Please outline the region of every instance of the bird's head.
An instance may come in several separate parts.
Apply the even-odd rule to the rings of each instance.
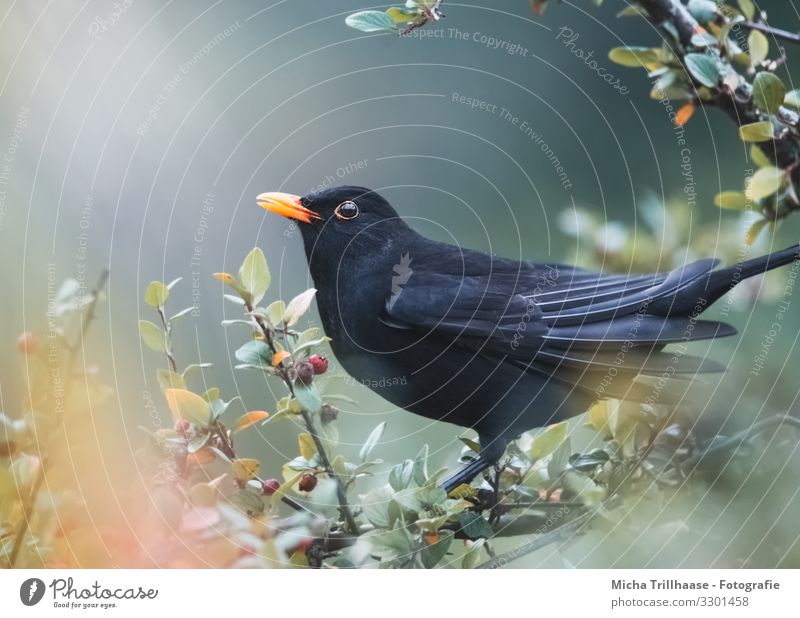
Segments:
[[[298,225],[301,232],[309,259],[314,254],[321,258],[341,258],[352,249],[366,245],[368,253],[372,253],[370,245],[379,246],[398,233],[409,229],[388,201],[376,192],[367,188],[354,186],[339,186],[312,192],[302,196],[286,193],[273,192],[260,194],[257,198],[258,205],[267,210],[298,221]]]

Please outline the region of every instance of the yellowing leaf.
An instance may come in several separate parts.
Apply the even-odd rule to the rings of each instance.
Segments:
[[[614,62],[623,66],[632,67],[647,67],[660,64],[661,58],[661,52],[659,48],[629,47],[614,47],[608,54],[610,59]]]
[[[562,422],[550,426],[534,437],[529,450],[530,457],[534,460],[539,460],[553,453],[561,444],[566,439],[568,426],[566,422]]]
[[[743,125],[739,128],[740,137],[744,142],[762,142],[772,140],[774,137],[774,128],[771,121],[761,121]]]
[[[449,492],[448,496],[451,498],[458,499],[462,499],[469,500],[477,497],[478,493],[478,489],[467,483],[463,483]]]
[[[146,288],[144,299],[147,304],[153,307],[162,307],[166,302],[169,294],[169,290],[163,282],[159,281],[151,281]]]
[[[172,388],[164,391],[165,397],[174,419],[184,419],[196,425],[203,427],[208,425],[212,417],[212,412],[209,403],[200,396],[188,390]]]
[[[233,476],[236,480],[242,482],[246,482],[253,479],[258,475],[260,468],[260,462],[255,459],[236,459],[232,461]]]
[[[751,30],[748,39],[748,46],[751,63],[753,67],[760,65],[763,61],[767,59],[769,52],[769,42],[766,36],[762,33],[756,30]]]
[[[317,451],[313,438],[309,433],[304,432],[298,435],[298,445],[300,454],[304,459],[309,460],[313,458]]]
[[[233,431],[237,433],[257,423],[265,420],[269,417],[269,413],[257,410],[255,411],[251,411],[239,417],[234,424]]]
[[[770,160],[766,155],[761,148],[754,144],[750,148],[750,154],[752,161],[759,167],[763,167],[770,166],[773,164]]]
[[[606,400],[601,400],[592,405],[588,412],[588,416],[589,422],[594,429],[599,432],[602,433],[605,438],[611,438],[612,434],[609,422],[609,402]]]
[[[392,20],[396,24],[403,24],[415,21],[421,16],[417,10],[398,7],[389,7],[385,12]]]
[[[165,352],[167,342],[165,333],[155,323],[145,320],[140,320],[138,324],[141,337],[144,343],[153,350],[159,352]]]
[[[290,357],[289,352],[284,350],[279,350],[273,355],[272,360],[272,367],[278,367],[286,358]]]
[[[213,276],[220,281],[227,284],[231,284],[236,281],[233,276],[228,273],[220,272],[216,272],[218,273],[213,273]]]
[[[772,166],[768,166],[758,170],[750,179],[745,192],[748,199],[755,201],[769,196],[779,191],[783,186],[786,179],[786,175],[784,171]]]
[[[690,101],[681,107],[676,114],[675,119],[675,126],[681,126],[685,125],[692,116],[695,110],[695,106]]]
[[[718,193],[713,200],[718,207],[727,209],[744,210],[749,202],[744,194],[740,192],[730,191]]]
[[[751,227],[747,231],[745,237],[745,241],[748,245],[752,245],[768,222],[766,219],[759,219],[753,223]]]

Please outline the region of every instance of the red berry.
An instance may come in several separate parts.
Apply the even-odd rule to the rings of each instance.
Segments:
[[[315,373],[313,365],[307,361],[303,361],[296,364],[295,368],[297,376],[297,380],[304,385],[309,385],[312,383],[314,374]]]
[[[280,488],[280,484],[278,480],[274,479],[269,479],[262,482],[262,494],[266,496],[270,496],[276,491]]]
[[[300,481],[299,486],[300,491],[309,492],[313,491],[317,484],[317,477],[313,474],[308,473],[303,475]]]
[[[313,366],[314,374],[318,375],[323,374],[328,370],[329,363],[326,357],[322,355],[315,354],[309,357],[308,362]]]
[[[17,348],[19,352],[26,355],[35,353],[38,348],[38,341],[35,335],[29,331],[25,331],[18,336],[17,343]]]

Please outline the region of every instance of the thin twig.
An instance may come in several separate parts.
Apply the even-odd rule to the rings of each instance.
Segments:
[[[317,431],[311,415],[307,410],[303,409],[302,416],[308,432],[312,437],[326,473],[335,482],[336,486],[340,512],[350,533],[358,534],[358,527],[347,499],[344,483],[334,469]],[[256,322],[273,356],[277,351],[270,329],[264,321],[262,317],[254,313],[254,307],[249,303],[245,304],[246,309]],[[291,380],[282,362],[278,370],[292,397],[295,398],[295,391]]]
[[[774,37],[778,39],[782,39],[791,42],[800,44],[800,33],[794,33],[781,29],[772,27],[765,23],[760,23],[748,21],[739,22],[739,25],[750,30],[756,30]]]

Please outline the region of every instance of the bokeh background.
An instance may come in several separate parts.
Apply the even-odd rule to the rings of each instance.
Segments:
[[[362,2],[188,0],[4,1],[0,5],[0,155],[5,166],[0,187],[0,252],[3,302],[0,306],[0,403],[9,413],[24,396],[25,357],[15,350],[15,339],[23,331],[44,332],[49,277],[83,279],[90,288],[103,269],[110,269],[106,303],[100,306],[83,361],[97,370],[116,393],[104,408],[93,410],[100,452],[135,470],[134,452],[142,437],[138,426],[152,426],[145,393],[156,395],[166,425],[170,414],[161,402],[154,371],[166,361],[141,345],[136,320],[152,317],[141,292],[149,280],[183,277],[169,300],[175,310],[195,304],[198,315],[184,320],[175,331],[180,362],[213,362],[194,385],[219,386],[227,398],[240,394],[249,409],[273,409],[275,384],[257,375],[233,372],[233,354],[248,333],[219,326],[222,319],[237,317],[238,307],[225,302],[214,271],[233,271],[253,245],[263,248],[274,274],[270,297],[287,299],[311,286],[299,237],[286,222],[256,207],[254,196],[267,189],[303,193],[318,186],[348,183],[380,189],[415,226],[432,237],[511,257],[607,267],[598,248],[638,257],[634,268],[668,268],[686,255],[678,248],[691,244],[690,255],[732,257],[741,245],[746,222],[712,204],[716,192],[741,189],[746,169],[754,167],[729,120],[719,112],[699,110],[685,129],[686,146],[680,146],[664,105],[650,99],[645,72],[612,65],[606,51],[618,45],[658,45],[658,35],[643,20],[615,17],[623,3],[608,0],[600,9],[584,1],[553,3],[543,17],[534,16],[527,0],[503,0],[482,5],[446,2],[444,22],[413,37],[362,34],[344,25],[346,14],[372,7]],[[741,426],[762,415],[797,410],[796,348],[800,314],[792,305],[757,377],[749,373],[773,322],[785,272],[771,283],[759,281],[728,302],[725,318],[740,329],[741,337],[715,343],[708,354],[731,361],[731,371],[699,408],[712,425]],[[437,462],[453,466],[461,448],[458,429],[397,411],[366,388],[342,383],[341,391],[358,400],[360,407],[343,406],[340,429],[344,448],[354,451],[380,420],[389,421],[378,454],[389,463],[412,457],[427,442]],[[276,476],[296,449],[295,430],[290,424],[264,428],[243,438],[242,449],[261,457],[266,476]],[[765,234],[751,251],[761,252],[796,242],[799,223],[791,218],[774,236]],[[770,22],[797,31],[799,14],[792,1],[770,5]],[[591,52],[628,92],[610,86],[570,50]],[[791,88],[796,51],[789,49],[783,79]],[[577,35],[568,49],[562,27]],[[577,220],[585,222],[579,233],[567,233]]]

